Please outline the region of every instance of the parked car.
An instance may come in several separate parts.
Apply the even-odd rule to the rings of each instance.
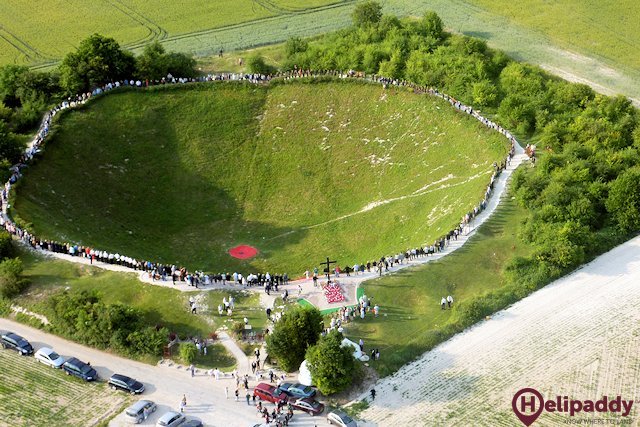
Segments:
[[[290,396],[298,398],[303,398],[312,397],[316,395],[316,390],[308,386],[298,383],[282,383],[279,387],[280,389]]]
[[[82,362],[76,358],[72,357],[63,363],[62,368],[66,373],[68,375],[73,375],[78,377],[86,381],[94,381],[98,379],[98,375],[95,369],[90,366],[90,364]]]
[[[109,386],[114,390],[120,389],[128,392],[132,394],[141,394],[145,389],[144,385],[136,380],[126,376],[118,374],[113,374],[108,381]]]
[[[336,425],[342,427],[357,427],[357,423],[349,416],[343,412],[338,410],[334,410],[327,415],[327,421],[332,425]]]
[[[254,387],[253,395],[259,398],[259,399],[268,401],[272,403],[276,403],[279,401],[288,401],[288,395],[276,387],[266,383],[260,383]]]
[[[151,401],[147,400],[140,400],[125,410],[125,420],[131,423],[137,424],[147,419],[150,414],[156,411],[157,407],[155,403]]]
[[[181,423],[181,427],[203,427],[203,423],[199,420],[195,419],[190,419],[192,420],[188,420],[182,424]]]
[[[61,368],[64,362],[64,358],[56,353],[53,349],[47,347],[43,347],[38,350],[34,355],[35,359],[44,364],[54,368]]]
[[[289,400],[289,404],[294,408],[308,413],[313,416],[318,415],[324,411],[324,405],[312,399],[308,398],[303,398],[299,399],[293,399]]]
[[[20,336],[14,333],[10,332],[6,332],[0,336],[0,341],[3,348],[16,350],[20,355],[31,355],[34,351],[32,346],[27,340]]]
[[[180,425],[185,422],[186,419],[184,415],[180,413],[172,411],[169,411],[160,417],[156,424],[157,427],[174,427]]]

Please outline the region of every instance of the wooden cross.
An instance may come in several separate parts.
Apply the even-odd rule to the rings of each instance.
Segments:
[[[327,279],[330,280],[330,266],[331,264],[335,264],[338,261],[330,261],[329,257],[328,256],[326,259],[326,262],[321,262],[320,265],[326,265],[326,268],[323,270],[325,271],[327,275]]]

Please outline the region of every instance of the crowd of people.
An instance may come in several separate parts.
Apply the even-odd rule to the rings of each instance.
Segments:
[[[482,116],[472,108],[449,96],[440,92],[436,89],[418,85],[402,80],[388,78],[354,71],[316,71],[296,69],[271,75],[247,73],[232,73],[210,74],[196,78],[176,78],[170,75],[163,79],[154,81],[128,80],[110,82],[90,92],[84,93],[67,99],[45,114],[38,132],[24,153],[19,163],[12,167],[12,173],[1,193],[2,213],[0,217],[0,223],[6,230],[34,248],[49,252],[62,253],[104,263],[120,265],[134,270],[147,272],[152,280],[168,280],[184,282],[196,288],[212,284],[233,284],[247,286],[262,286],[268,294],[273,289],[278,292],[278,286],[289,283],[287,274],[271,276],[269,273],[244,275],[237,272],[231,273],[206,274],[201,271],[190,272],[185,267],[144,260],[83,245],[72,243],[63,243],[39,238],[16,224],[8,215],[8,205],[11,188],[22,175],[22,171],[40,150],[49,133],[52,120],[60,111],[83,105],[91,99],[119,88],[128,87],[140,88],[154,85],[183,84],[193,82],[244,81],[256,84],[263,84],[275,79],[287,81],[303,78],[348,78],[366,80],[380,84],[385,88],[392,86],[411,88],[415,93],[425,93],[445,99],[455,108],[474,117],[486,126],[499,132],[511,142],[511,149],[503,162],[494,164],[494,170],[482,201],[462,218],[459,225],[437,239],[432,244],[414,248],[392,256],[383,256],[376,260],[349,265],[343,268],[337,267],[333,271],[338,277],[343,271],[348,277],[351,273],[360,274],[373,269],[381,274],[396,265],[415,258],[433,255],[444,250],[451,240],[457,240],[460,235],[466,232],[470,222],[486,208],[488,199],[491,195],[495,179],[510,162],[514,154],[517,142],[511,133],[492,121]],[[313,278],[317,284],[318,271],[315,267]]]

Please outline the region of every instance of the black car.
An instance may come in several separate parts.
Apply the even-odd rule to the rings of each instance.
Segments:
[[[16,350],[19,354],[24,355],[32,355],[34,352],[33,348],[29,342],[20,336],[11,332],[6,333],[1,335],[0,341],[4,349],[12,349]]]
[[[113,374],[108,381],[109,386],[116,391],[118,389],[126,391],[132,394],[138,394],[142,393],[145,389],[144,385],[136,380],[126,376],[118,374]]]
[[[86,381],[94,381],[98,379],[98,375],[95,369],[90,366],[90,364],[82,362],[76,358],[71,357],[62,365],[62,369],[66,372],[67,375],[73,375],[78,377]]]

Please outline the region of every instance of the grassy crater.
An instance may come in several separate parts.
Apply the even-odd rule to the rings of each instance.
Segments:
[[[12,214],[30,226],[37,235],[61,241],[77,242],[135,257],[213,271],[234,270],[300,273],[330,255],[341,265],[361,262],[431,241],[447,231],[481,199],[494,163],[506,155],[507,141],[465,114],[455,111],[445,101],[395,88],[385,90],[377,85],[338,81],[328,82],[275,84],[260,87],[244,84],[206,84],[114,93],[95,100],[83,109],[66,113],[56,123],[41,159],[33,165],[19,184]],[[251,244],[261,251],[256,258],[240,262],[226,252],[237,244]]]

